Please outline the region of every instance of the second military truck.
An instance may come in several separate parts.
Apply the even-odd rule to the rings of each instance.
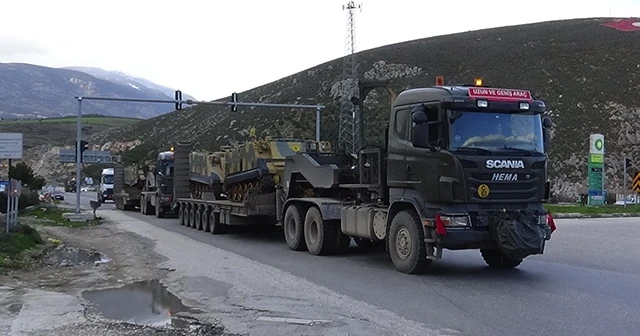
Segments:
[[[173,206],[181,224],[215,233],[223,233],[228,226],[260,223],[282,225],[286,242],[291,250],[306,250],[315,255],[338,254],[349,246],[350,241],[384,244],[397,271],[408,273],[421,273],[434,261],[441,258],[443,250],[478,249],[488,266],[500,268],[517,267],[526,256],[542,253],[556,226],[542,205],[551,197],[547,174],[550,119],[544,116],[546,105],[525,90],[492,88],[479,85],[438,86],[402,91],[394,101],[389,116],[384,147],[361,149],[355,157],[333,153],[327,143],[292,139],[257,140],[202,156],[208,169],[201,169],[200,179],[193,179],[195,160],[189,143],[178,144],[175,149],[174,196]]]

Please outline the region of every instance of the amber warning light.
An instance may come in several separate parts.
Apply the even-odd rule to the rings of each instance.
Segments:
[[[475,86],[482,86],[483,82],[484,81],[480,78],[476,78],[475,81]]]

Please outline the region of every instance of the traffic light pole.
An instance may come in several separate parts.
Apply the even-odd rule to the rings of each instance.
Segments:
[[[118,98],[90,96],[76,96],[75,98],[78,102],[77,134],[76,155],[76,213],[80,213],[81,166],[83,149],[82,150],[81,129],[82,101],[85,100],[111,101],[128,102],[165,103],[175,104],[176,110],[182,110],[182,104],[191,105],[206,105],[227,106],[231,107],[231,112],[236,112],[238,106],[259,107],[284,108],[289,108],[310,109],[315,111],[316,122],[315,135],[316,141],[320,141],[320,133],[321,111],[326,107],[322,105],[282,104],[268,103],[245,103],[237,101],[237,93],[234,92],[231,96],[232,101],[228,102],[216,101],[204,101],[182,100],[182,94],[178,89],[175,93],[176,99],[172,100],[152,99]]]
[[[77,97],[78,103],[77,128],[76,151],[76,207],[75,212],[80,214],[81,184],[81,173],[82,151],[81,129],[82,101],[82,97]]]

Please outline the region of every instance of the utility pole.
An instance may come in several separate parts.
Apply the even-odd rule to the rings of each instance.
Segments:
[[[77,126],[76,152],[76,206],[75,213],[80,213],[80,200],[81,192],[80,194],[81,186],[81,172],[82,152],[81,127],[82,119],[81,121],[82,109],[82,96],[77,98],[78,103]]]
[[[343,59],[343,69],[341,81],[340,100],[339,129],[338,148],[342,149],[348,154],[355,154],[360,148],[361,144],[360,129],[360,118],[362,118],[359,107],[353,103],[353,99],[359,99],[358,74],[358,68],[355,53],[355,18],[354,9],[361,9],[361,5],[356,5],[352,0],[347,5],[343,5],[343,10],[348,10],[346,49],[347,54]]]

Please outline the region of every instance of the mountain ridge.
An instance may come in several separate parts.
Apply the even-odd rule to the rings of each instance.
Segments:
[[[66,68],[55,68],[26,63],[15,62],[11,63],[0,63],[0,118],[7,119],[33,119],[59,117],[77,114],[77,102],[73,97],[91,95],[109,97],[121,97],[147,99],[172,99],[173,95],[169,96],[158,88],[150,88],[141,84],[142,87],[137,89],[115,81],[107,80],[93,76],[85,72]],[[150,118],[172,111],[170,104],[134,104],[118,102],[93,101],[85,105],[84,112],[108,116],[144,118]]]

